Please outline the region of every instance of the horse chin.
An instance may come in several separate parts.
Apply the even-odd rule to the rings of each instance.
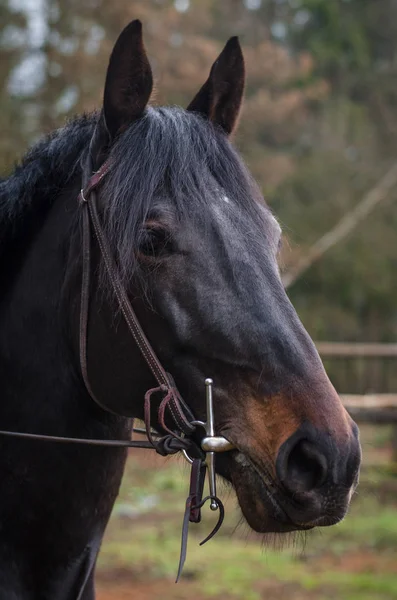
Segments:
[[[231,471],[231,481],[237,495],[238,501],[244,517],[250,527],[255,531],[259,533],[289,533],[297,531],[306,531],[312,529],[314,526],[308,526],[298,525],[292,522],[280,504],[271,478],[265,475],[261,476],[253,466],[251,462],[246,459],[244,455],[237,453],[234,467]]]

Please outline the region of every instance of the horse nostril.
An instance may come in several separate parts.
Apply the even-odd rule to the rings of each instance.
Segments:
[[[282,475],[282,479],[284,486],[292,492],[297,493],[310,491],[320,487],[326,481],[328,467],[326,457],[317,448],[315,444],[305,439],[301,439],[291,448],[284,461],[284,467]]]

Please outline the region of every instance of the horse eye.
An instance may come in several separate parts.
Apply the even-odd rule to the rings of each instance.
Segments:
[[[156,257],[172,251],[172,239],[169,231],[160,226],[155,226],[151,225],[144,228],[139,246],[139,252],[148,257]]]

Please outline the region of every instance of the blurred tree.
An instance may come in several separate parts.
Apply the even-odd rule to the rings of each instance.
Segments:
[[[111,3],[92,0],[81,5],[74,0],[40,0],[40,12],[42,36],[39,44],[28,46],[26,51],[40,53],[43,60],[33,88],[27,91],[3,86],[4,107],[7,101],[15,106],[15,99],[24,98],[24,105],[19,110],[26,127],[19,125],[18,129],[25,132],[18,150],[22,151],[25,144],[39,134],[52,129],[73,113],[90,110],[100,106],[105,71],[112,44],[123,26],[132,18],[139,18],[145,23],[145,40],[154,71],[157,85],[154,102],[186,105],[206,79],[211,65],[228,37],[239,32],[244,45],[248,72],[247,101],[239,139],[252,169],[267,190],[271,190],[294,170],[294,160],[291,151],[308,115],[307,104],[323,98],[327,93],[327,86],[322,82],[310,82],[313,61],[308,54],[291,57],[286,49],[271,41],[267,25],[242,0],[231,0],[226,3],[204,0],[193,2],[186,0],[149,0],[132,3],[126,0],[115,0]],[[6,61],[8,74],[16,71],[12,61]]]
[[[393,0],[338,0],[331,2],[320,0],[296,0],[289,12],[286,43],[296,51],[307,50],[316,58],[312,76],[326,79],[330,92],[317,114],[312,112],[313,122],[307,131],[305,152],[300,155],[300,168],[276,193],[283,201],[275,202],[284,220],[299,231],[299,238],[306,239],[299,252],[304,253],[307,240],[312,242],[336,223],[343,213],[352,208],[364,193],[393,162],[397,140],[397,117],[395,109],[397,94],[397,3]],[[395,298],[397,292],[396,261],[396,228],[395,209],[390,201],[362,224],[346,242],[335,248],[291,289],[292,300],[299,305],[305,322],[316,336],[342,339],[395,340],[397,317]],[[292,209],[285,205],[286,197],[290,197]],[[314,313],[327,315],[327,319],[319,319]],[[337,307],[330,305],[327,296],[337,303]]]
[[[19,121],[19,114],[22,109],[23,98],[13,98],[9,92],[8,85],[9,75],[17,66],[21,62],[25,48],[26,26],[26,20],[23,14],[12,10],[8,5],[3,3],[0,7],[0,36],[2,55],[0,63],[0,82],[1,96],[0,125],[2,133],[0,140],[0,159],[2,167],[10,168],[16,157],[23,147],[26,139],[23,129]]]
[[[393,0],[231,0],[221,2],[214,0],[85,0],[38,0],[34,3],[13,0],[0,6],[0,44],[3,59],[0,65],[2,139],[0,143],[0,168],[7,173],[12,163],[37,136],[60,125],[73,114],[100,107],[104,76],[111,47],[122,27],[132,18],[140,18],[144,23],[146,44],[157,82],[154,102],[186,105],[207,77],[210,67],[228,36],[240,34],[245,53],[248,73],[245,107],[236,141],[250,167],[284,226],[287,240],[282,258],[287,267],[352,208],[394,160],[397,137],[397,2]],[[396,212],[391,201],[383,205],[344,242],[333,249],[292,287],[290,294],[312,336],[324,339],[395,340],[397,328],[396,234]]]

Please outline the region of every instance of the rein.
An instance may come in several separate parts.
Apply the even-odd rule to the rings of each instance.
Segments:
[[[119,448],[136,448],[153,449],[162,456],[174,454],[181,452],[191,465],[190,486],[183,519],[180,558],[176,582],[180,577],[186,557],[189,522],[197,523],[201,521],[201,509],[208,500],[212,511],[219,511],[218,521],[211,533],[200,544],[204,544],[215,535],[221,526],[224,518],[224,507],[216,492],[215,453],[229,451],[235,447],[224,437],[215,435],[214,417],[211,379],[205,379],[206,395],[206,422],[195,420],[193,414],[182,398],[171,375],[166,372],[142,329],[119,277],[98,213],[96,190],[110,169],[110,162],[106,161],[93,176],[90,156],[83,171],[83,185],[78,199],[82,214],[82,282],[80,306],[79,341],[80,366],[83,380],[88,393],[95,403],[108,413],[113,411],[101,403],[94,393],[89,380],[87,354],[88,323],[90,299],[91,245],[91,226],[100,249],[105,268],[129,331],[139,349],[158,385],[146,392],[144,399],[144,415],[145,429],[132,427],[133,432],[146,434],[148,440],[110,440],[57,436],[0,430],[0,435],[25,439],[73,444]],[[158,408],[158,422],[162,432],[153,431],[150,425],[152,396],[158,394],[163,396]],[[201,427],[205,433],[199,446],[193,438],[193,434]],[[208,471],[209,495],[203,498],[205,477]],[[167,416],[174,425],[171,429],[166,423]]]

